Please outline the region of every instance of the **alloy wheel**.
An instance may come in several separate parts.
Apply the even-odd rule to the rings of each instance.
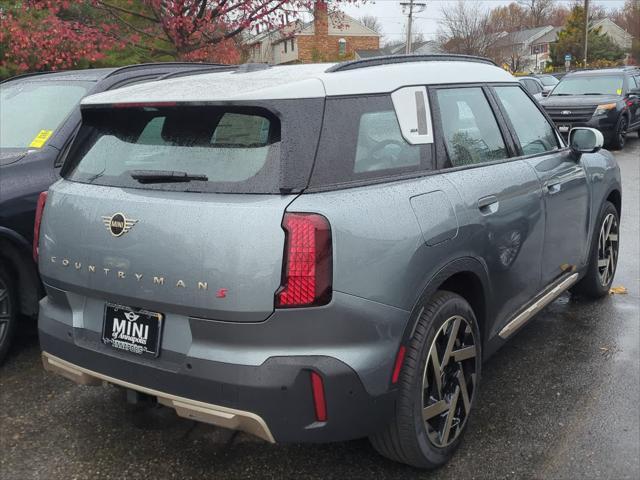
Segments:
[[[6,337],[9,330],[9,323],[11,319],[12,315],[12,308],[11,299],[8,287],[0,277],[0,345],[2,345]]]
[[[611,282],[616,270],[618,255],[618,225],[616,217],[613,213],[609,213],[603,220],[599,235],[598,244],[598,273],[601,285],[606,286]]]
[[[423,419],[429,439],[434,446],[441,448],[452,444],[462,432],[468,418],[475,393],[476,379],[479,365],[478,350],[474,330],[470,322],[461,316],[456,315],[447,319],[436,334],[429,351],[424,371],[422,388],[423,396]]]
[[[623,118],[620,123],[617,134],[618,136],[618,142],[619,148],[623,148],[625,144],[627,131],[626,132],[627,127],[626,120]]]

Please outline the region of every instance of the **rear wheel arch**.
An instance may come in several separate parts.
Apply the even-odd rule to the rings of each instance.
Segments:
[[[485,289],[481,279],[475,272],[469,271],[462,271],[452,275],[443,282],[438,288],[438,290],[446,290],[457,294],[464,298],[469,304],[475,313],[479,329],[483,338],[487,321],[487,301]]]
[[[404,332],[402,344],[406,344],[412,337],[424,304],[437,292],[441,290],[449,291],[457,294],[464,298],[470,305],[476,316],[480,332],[481,342],[485,342],[489,325],[486,319],[490,318],[489,308],[491,292],[488,274],[486,268],[482,262],[472,257],[464,257],[452,261],[443,266],[427,283],[411,313],[410,320]]]
[[[620,218],[621,214],[622,200],[620,190],[616,188],[615,188],[611,190],[606,198],[606,201],[608,201],[612,203],[616,209]]]
[[[0,233],[0,263],[4,265],[9,271],[12,277],[16,279],[18,284],[18,308],[19,312],[27,316],[35,316],[38,311],[38,303],[42,295],[42,288],[37,271],[37,267],[32,260],[30,246],[23,238],[14,232],[3,230]],[[11,235],[7,232],[14,233]]]

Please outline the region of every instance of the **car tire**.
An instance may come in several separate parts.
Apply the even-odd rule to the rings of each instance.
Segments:
[[[585,275],[571,290],[572,292],[592,298],[601,298],[609,293],[617,266],[619,247],[619,214],[612,202],[606,201],[601,210],[589,254],[589,262]],[[602,262],[607,262],[604,266]]]
[[[384,430],[371,436],[370,441],[378,452],[389,459],[419,468],[434,469],[446,463],[458,447],[474,404],[480,379],[481,357],[481,343],[476,317],[469,303],[462,296],[446,291],[439,291],[424,304],[413,335],[407,346],[398,382],[398,390],[394,415]]]
[[[9,350],[15,332],[17,320],[17,288],[14,278],[6,265],[0,261],[0,364],[2,364]]]
[[[621,115],[621,116],[617,124],[611,140],[611,147],[616,150],[622,150],[626,143],[626,139],[627,133],[628,123],[627,119],[625,115]]]

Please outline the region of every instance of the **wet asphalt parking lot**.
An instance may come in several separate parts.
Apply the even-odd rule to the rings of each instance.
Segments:
[[[627,287],[627,295],[612,295],[597,303],[564,295],[538,315],[517,336],[485,364],[478,403],[461,447],[451,462],[436,472],[420,471],[394,463],[377,455],[366,440],[323,445],[271,445],[247,435],[179,419],[172,410],[160,407],[143,408],[126,404],[123,393],[114,387],[82,387],[42,371],[34,326],[25,326],[5,364],[0,367],[0,479],[135,479],[334,478],[509,479],[640,479],[640,267],[640,141],[634,133],[623,153],[616,152],[623,176],[623,206],[620,259],[614,285]]]

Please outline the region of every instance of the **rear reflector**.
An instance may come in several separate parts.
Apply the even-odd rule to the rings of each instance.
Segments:
[[[322,377],[318,373],[311,371],[311,379],[313,396],[315,411],[316,420],[319,422],[323,422],[327,421],[327,416],[325,395]]]
[[[286,213],[282,225],[286,233],[282,284],[276,295],[276,307],[285,308],[324,305],[330,302],[332,293],[332,254],[331,231],[327,219],[321,215],[308,213]]]
[[[392,384],[397,383],[401,370],[406,352],[405,346],[400,346],[397,355],[392,376]]]
[[[40,193],[38,198],[35,216],[34,228],[33,245],[33,259],[37,264],[39,252],[39,245],[40,229],[42,217],[47,198],[47,191]]]

